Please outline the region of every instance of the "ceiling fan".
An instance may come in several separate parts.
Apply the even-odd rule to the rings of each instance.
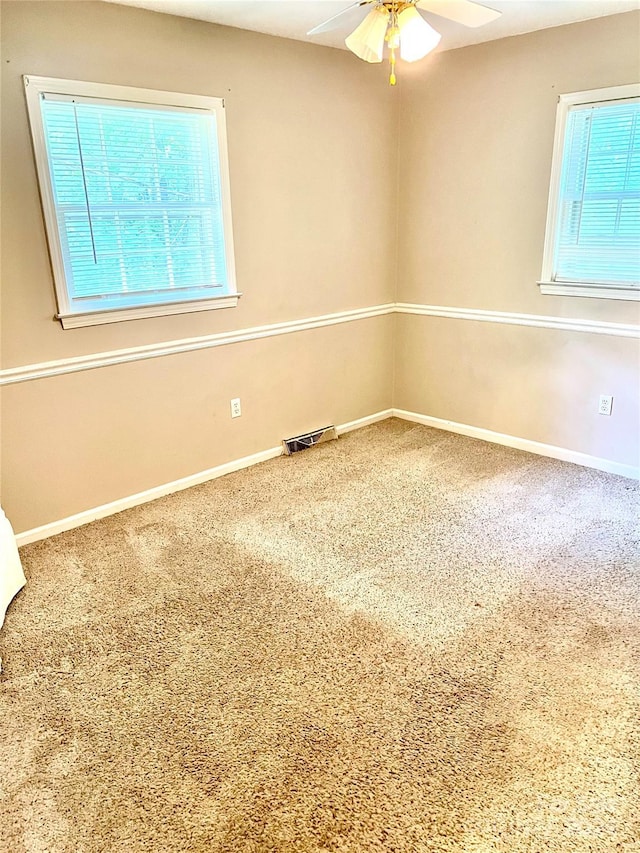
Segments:
[[[418,8],[469,27],[478,27],[496,20],[502,13],[470,0],[358,0],[353,4],[309,31],[306,35],[315,35],[341,25],[339,20],[346,13],[360,7],[369,7],[370,11],[355,30],[345,40],[345,44],[356,56],[370,63],[382,62],[385,40],[389,49],[390,71],[389,84],[396,85],[395,65],[397,49],[404,61],[413,62],[422,58],[437,46],[442,36],[420,15]]]

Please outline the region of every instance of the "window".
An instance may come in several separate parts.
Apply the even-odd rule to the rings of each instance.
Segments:
[[[561,95],[558,106],[542,276],[540,292],[548,294],[590,296],[630,300],[640,300],[640,84]]]
[[[100,324],[123,320],[236,306],[238,297],[235,284],[224,107],[222,99],[28,76],[24,80],[59,313],[63,328]]]

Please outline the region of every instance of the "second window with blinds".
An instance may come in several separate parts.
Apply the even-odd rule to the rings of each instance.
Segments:
[[[60,321],[64,328],[236,306],[238,295],[235,281],[224,102],[217,98],[39,77],[25,77],[25,87]]]
[[[630,84],[611,88],[561,95],[558,104],[542,276],[540,283],[541,293],[565,296],[581,296],[628,300],[640,300],[640,84]]]

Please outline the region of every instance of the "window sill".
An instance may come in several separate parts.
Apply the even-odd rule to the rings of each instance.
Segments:
[[[539,281],[540,292],[545,295],[586,297],[619,300],[640,301],[640,289],[636,287],[627,287],[623,286],[617,287],[578,282],[574,283],[565,282],[561,283],[544,281]]]
[[[236,307],[241,293],[229,294],[229,295],[194,301],[149,305],[127,308],[116,308],[82,313],[78,312],[63,314],[56,314],[54,318],[60,320],[63,328],[67,329],[119,322],[217,309]]]

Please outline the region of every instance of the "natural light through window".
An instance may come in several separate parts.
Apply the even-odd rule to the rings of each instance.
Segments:
[[[68,327],[236,305],[224,108],[221,99],[32,77],[25,80],[37,164],[56,289],[59,319]]]
[[[561,96],[559,101],[541,289],[543,293],[588,296],[631,300],[640,298],[640,85],[631,85]]]

